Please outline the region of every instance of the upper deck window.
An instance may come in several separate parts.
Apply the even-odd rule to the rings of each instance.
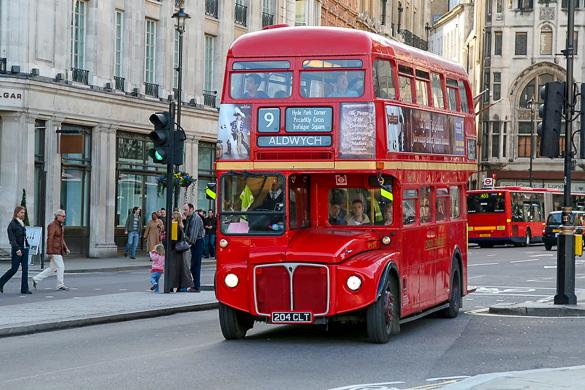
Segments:
[[[303,61],[303,68],[362,68],[363,64],[361,60],[357,59],[351,59],[347,60],[339,59],[311,59]]]
[[[392,65],[390,61],[386,60],[376,60],[374,63],[373,72],[374,86],[375,96],[380,98],[389,99],[395,99],[396,95],[396,92],[394,84],[394,79],[392,69]]]
[[[417,70],[416,73],[416,85],[417,101],[419,105],[430,106],[429,91],[429,73],[423,71]]]
[[[414,84],[413,69],[405,66],[399,66],[399,78],[400,100],[402,101],[411,103],[414,102],[414,96],[412,90],[412,85]]]
[[[259,72],[255,73],[232,73],[230,80],[231,87],[230,92],[231,97],[235,99],[261,99],[286,98],[291,96],[292,86],[292,72]]]
[[[441,80],[441,76],[436,73],[432,73],[432,89],[433,103],[433,107],[438,108],[444,108],[444,99],[442,85]]]
[[[469,112],[469,105],[468,103],[466,89],[463,81],[459,79],[458,83],[460,96],[461,102],[461,110],[464,112]]]
[[[301,73],[301,96],[310,98],[327,97],[359,97],[363,95],[364,89],[364,85],[365,71],[306,71]]]
[[[281,69],[290,69],[290,65],[289,61],[239,61],[233,63],[232,68],[234,70],[258,70]]]
[[[448,78],[446,82],[447,86],[448,108],[451,111],[455,111],[453,112],[459,111],[458,108],[458,84],[456,80],[449,79]]]

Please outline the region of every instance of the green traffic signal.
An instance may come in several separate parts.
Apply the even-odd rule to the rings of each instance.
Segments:
[[[173,124],[171,114],[168,112],[158,112],[151,115],[149,119],[154,126],[154,130],[149,135],[149,137],[153,143],[153,148],[149,149],[148,153],[154,163],[163,164],[167,164],[171,152],[170,143],[171,137],[173,133]]]
[[[166,157],[159,152],[159,151],[154,148],[150,148],[148,152],[149,157],[151,157],[152,158],[154,162],[160,163],[164,163],[165,158]]]

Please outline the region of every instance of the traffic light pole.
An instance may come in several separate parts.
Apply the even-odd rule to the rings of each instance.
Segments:
[[[571,191],[572,155],[572,122],[574,111],[573,70],[574,40],[574,22],[575,0],[568,0],[568,13],[567,46],[563,53],[566,58],[566,67],[567,73],[566,77],[565,100],[565,144],[564,167],[564,201],[562,211],[562,223],[558,246],[557,259],[557,283],[556,294],[554,297],[554,304],[577,304],[575,292],[575,253],[574,248],[575,242],[574,238],[573,225],[570,218],[572,210]]]
[[[170,293],[170,263],[169,259],[171,252],[171,236],[172,230],[173,208],[174,178],[174,153],[171,153],[174,149],[175,137],[174,135],[175,131],[174,119],[175,113],[175,104],[172,100],[169,104],[169,110],[171,118],[171,135],[169,138],[169,146],[171,151],[167,159],[166,192],[166,206],[167,214],[165,224],[165,229],[166,233],[165,238],[165,246],[166,250],[164,272],[164,293]]]

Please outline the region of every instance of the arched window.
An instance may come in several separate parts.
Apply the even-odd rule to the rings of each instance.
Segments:
[[[540,35],[540,55],[552,55],[553,45],[553,32],[551,27],[547,25],[542,27]]]

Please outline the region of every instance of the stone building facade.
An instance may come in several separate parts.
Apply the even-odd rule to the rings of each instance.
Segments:
[[[0,221],[7,224],[24,191],[31,225],[46,226],[56,209],[63,208],[67,211],[66,239],[75,253],[92,257],[114,256],[125,243],[123,227],[129,212],[134,206],[142,207],[147,222],[152,211],[164,206],[164,196],[157,194],[157,180],[166,167],[153,164],[147,154],[152,126],[148,120],[150,113],[167,110],[169,98],[177,97],[178,36],[171,16],[177,11],[174,0],[5,0],[0,2],[0,197]],[[183,48],[182,125],[186,129],[185,162],[181,168],[198,178],[197,184],[180,196],[203,208],[212,206],[203,195],[204,184],[214,178],[213,166],[217,131],[218,107],[227,50],[234,39],[247,32],[261,29],[264,25],[280,23],[294,24],[295,0],[185,0],[185,10],[192,18],[187,21]],[[6,234],[0,234],[0,249],[7,249],[9,245]]]
[[[539,140],[536,135],[536,128],[540,120],[538,112],[540,86],[555,80],[564,81],[566,76],[566,59],[560,52],[566,48],[567,28],[567,2],[563,0],[554,1],[512,0],[485,0],[476,4],[485,18],[485,31],[481,37],[483,49],[481,55],[482,72],[481,88],[490,92],[482,95],[480,104],[482,112],[479,116],[480,152],[479,177],[495,177],[497,185],[529,185],[531,175],[533,187],[563,188],[563,158],[551,159],[539,157]],[[585,51],[583,47],[585,36],[585,3],[577,1],[574,32],[576,53],[574,60],[574,78],[577,83],[585,82]],[[573,176],[572,191],[585,192],[585,164],[578,158]],[[572,139],[577,148],[580,140],[579,134]],[[573,131],[580,128],[577,120],[573,125]],[[564,136],[561,140],[561,150],[564,150]]]

